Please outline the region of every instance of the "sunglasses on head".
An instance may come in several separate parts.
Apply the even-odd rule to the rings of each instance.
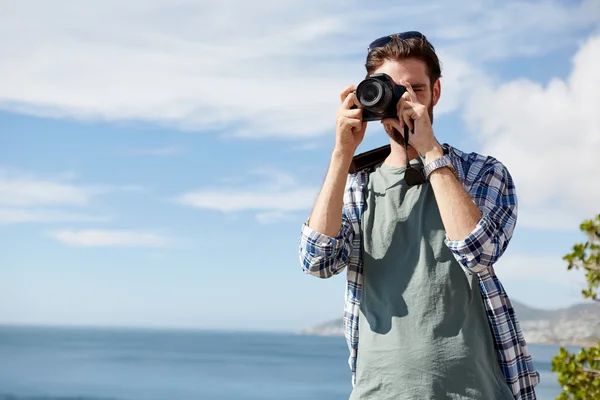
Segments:
[[[435,51],[433,46],[421,32],[415,31],[408,31],[406,32],[396,33],[384,36],[379,38],[375,40],[368,46],[367,51],[369,52],[376,48],[384,46],[388,43],[392,41],[396,37],[402,40],[412,39],[414,38],[423,39],[426,41],[427,45],[431,47],[431,49]]]

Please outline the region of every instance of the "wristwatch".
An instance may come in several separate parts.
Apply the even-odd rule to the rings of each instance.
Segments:
[[[450,156],[446,153],[445,155],[437,159],[430,162],[425,166],[424,171],[426,179],[429,179],[430,174],[435,170],[444,167],[448,167],[456,176],[456,171],[452,163]]]

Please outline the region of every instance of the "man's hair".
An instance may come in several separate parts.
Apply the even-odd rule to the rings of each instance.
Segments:
[[[433,85],[441,76],[441,69],[440,62],[435,52],[426,39],[422,38],[412,38],[402,40],[394,36],[392,40],[382,47],[373,49],[368,55],[365,65],[368,75],[370,75],[386,61],[397,61],[410,58],[418,59],[424,62],[427,68],[427,72],[430,79],[431,89],[433,89]]]

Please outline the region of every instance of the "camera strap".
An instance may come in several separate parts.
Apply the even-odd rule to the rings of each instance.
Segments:
[[[353,174],[363,170],[370,170],[377,165],[383,162],[387,158],[391,151],[390,145],[385,145],[380,147],[354,156],[352,162],[350,166],[349,173]]]
[[[410,186],[420,185],[427,181],[423,173],[423,171],[416,168],[411,165],[408,153],[409,137],[410,132],[407,125],[405,123],[404,128],[404,142],[406,161],[406,168],[404,178],[405,182]]]
[[[378,165],[384,162],[389,155],[391,151],[390,145],[385,145],[354,156],[348,172],[352,174],[365,170],[371,170]],[[411,165],[408,154],[409,134],[410,134],[408,126],[404,125],[404,144],[406,156],[406,169],[404,178],[408,185],[412,186],[425,183],[427,181],[422,171],[418,168]]]

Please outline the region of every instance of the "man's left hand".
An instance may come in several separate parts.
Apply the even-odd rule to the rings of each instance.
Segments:
[[[430,117],[426,106],[420,103],[414,91],[408,82],[402,82],[407,90],[401,98],[397,105],[397,111],[398,119],[392,118],[386,118],[381,122],[396,128],[403,136],[404,132],[404,127],[406,124],[412,133],[409,133],[409,144],[417,150],[419,154],[427,158],[432,158],[433,154],[441,152],[441,146],[435,138]]]

